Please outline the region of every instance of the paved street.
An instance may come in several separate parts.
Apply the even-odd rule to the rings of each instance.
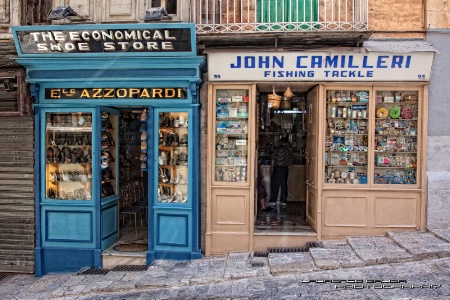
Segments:
[[[38,279],[32,275],[18,275],[8,276],[0,281],[0,299],[7,299],[450,299],[450,230],[445,228],[429,232],[390,232],[384,237],[352,237],[345,240],[324,241],[304,252],[282,253],[271,253],[257,258],[252,252],[232,253],[226,256],[213,257],[190,261],[176,261],[158,260],[145,271],[117,271],[107,270],[101,275],[82,275],[74,273],[50,274]]]

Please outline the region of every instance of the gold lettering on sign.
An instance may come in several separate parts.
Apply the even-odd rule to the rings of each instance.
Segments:
[[[175,95],[175,90],[170,88],[171,89],[167,88],[165,90],[165,98],[173,98]]]
[[[135,95],[139,95],[140,89],[135,88],[131,88],[130,87],[129,92],[130,97],[133,97]]]
[[[102,93],[102,89],[98,88],[95,88],[93,89],[94,93],[92,96],[94,98],[102,98],[101,91]]]
[[[70,97],[74,95],[75,93],[75,89],[67,89],[69,90],[63,89],[62,92],[64,95]]]
[[[144,88],[141,93],[139,97],[142,98],[150,98],[150,96],[147,88]]]
[[[158,95],[159,95],[160,98],[163,98],[162,94],[163,90],[159,88],[154,88],[152,91],[152,97],[155,98],[157,94]]]
[[[119,88],[121,89],[117,89],[116,92],[116,96],[119,98],[126,98],[127,96],[127,90],[123,88]]]
[[[83,89],[82,93],[80,97],[82,98],[83,97],[90,98],[89,91],[87,89]]]
[[[143,99],[187,99],[186,89],[182,88],[54,88],[50,89],[46,89],[46,97],[52,99],[80,99],[78,98],[111,99],[136,98]]]
[[[110,88],[106,88],[105,90],[104,88],[104,93],[103,97],[106,98],[114,98],[114,89]]]
[[[51,89],[50,96],[51,98],[55,98],[59,99],[60,97],[60,89]]]

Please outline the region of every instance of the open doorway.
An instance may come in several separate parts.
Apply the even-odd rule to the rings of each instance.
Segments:
[[[306,107],[306,91],[294,91],[292,97],[286,98],[282,96],[279,106],[271,107],[272,101],[270,100],[276,92],[260,92],[257,103],[258,118],[256,151],[258,160],[256,199],[255,200],[255,232],[313,232],[312,228],[306,223],[306,183],[307,161],[306,157],[307,123],[305,119]],[[289,158],[284,157],[281,162],[273,159],[277,149],[288,148]],[[283,92],[278,92],[278,95],[283,95]]]
[[[147,161],[147,123],[144,108],[125,108],[119,109],[118,120],[118,139],[116,147],[118,147],[118,157],[116,158],[109,154],[107,147],[102,148],[102,160],[107,161],[111,165],[118,164],[118,176],[119,182],[118,193],[119,197],[118,202],[118,221],[119,232],[118,241],[108,248],[105,252],[112,254],[116,252],[141,252],[147,250],[148,240],[148,176],[146,163]],[[106,168],[102,170],[102,176],[107,170]]]

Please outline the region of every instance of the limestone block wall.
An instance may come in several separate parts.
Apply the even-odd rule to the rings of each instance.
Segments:
[[[445,0],[427,0],[427,15],[426,24],[427,28],[449,28],[450,22],[450,6],[449,1]]]
[[[429,89],[429,103],[428,108],[429,116],[427,150],[428,203],[427,208],[427,228],[436,228],[443,227],[450,224],[450,120],[449,116],[450,110],[450,87],[448,83],[450,79],[450,75],[448,71],[450,67],[450,55],[447,49],[450,47],[450,29],[433,29],[428,31],[427,36],[427,41],[438,51],[435,55],[433,64],[430,84]]]
[[[408,0],[406,3],[405,0],[378,0],[376,1],[369,1],[369,30],[374,32],[371,38],[424,38],[423,32],[425,28],[424,21],[425,13],[424,0]]]

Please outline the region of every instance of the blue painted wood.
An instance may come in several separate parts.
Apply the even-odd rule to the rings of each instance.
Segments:
[[[42,253],[41,258],[42,268],[46,273],[67,272],[75,272],[79,270],[84,267],[100,267],[96,261],[96,253],[92,249],[74,248],[60,248],[46,247],[40,252]]]
[[[109,205],[105,204],[104,206],[102,203],[102,210],[101,215],[102,223],[101,221],[102,245],[102,249],[105,249],[114,244],[119,238],[119,225],[118,212],[119,208],[118,203],[118,196],[116,199],[111,201]]]
[[[190,213],[185,214],[177,213],[169,213],[157,212],[155,216],[157,226],[155,236],[155,245],[157,249],[162,249],[167,247],[164,246],[169,246],[172,248],[187,248],[190,244],[190,225],[189,227],[190,219]]]
[[[148,144],[155,147],[148,147],[148,171],[149,202],[148,224],[149,250],[146,257],[149,265],[155,258],[185,259],[200,258],[200,195],[199,191],[201,155],[199,151],[200,140],[199,87],[206,59],[196,55],[195,42],[195,31],[193,31],[191,42],[193,49],[192,53],[115,53],[118,55],[105,57],[102,53],[81,53],[40,55],[38,60],[36,55],[22,55],[16,60],[26,68],[30,91],[35,99],[36,139],[36,228],[40,228],[36,235],[35,262],[36,275],[40,276],[49,272],[72,271],[85,266],[100,267],[102,263],[101,251],[116,238],[114,221],[116,199],[100,198],[100,164],[92,163],[92,201],[82,201],[46,199],[45,172],[46,151],[45,146],[45,112],[91,112],[93,117],[92,139],[93,143],[92,152],[93,161],[99,161],[101,152],[100,145],[100,112],[104,106],[116,107],[143,107],[148,109]],[[188,150],[189,202],[166,205],[157,202],[157,155],[158,125],[156,121],[159,111],[187,111],[189,115],[189,145]],[[137,99],[133,98],[115,99],[45,99],[45,88],[97,88],[131,88],[178,87],[187,89],[187,99]],[[24,28],[17,27],[12,30],[29,30],[113,28],[164,28],[168,25],[178,28],[181,24],[112,24],[106,25],[90,24],[73,26],[44,26]],[[71,227],[66,235],[58,226]]]
[[[192,236],[192,252],[194,257],[200,258],[202,257],[201,250],[201,244],[200,235],[195,232],[201,232],[201,218],[200,220],[201,208],[200,194],[201,188],[201,173],[200,166],[207,163],[206,160],[206,153],[201,153],[200,140],[200,104],[195,105],[193,105],[192,114],[192,126],[193,130],[192,137],[192,147],[193,151],[192,155],[192,174],[196,174],[195,175],[190,186],[192,190],[192,232],[194,233]]]
[[[99,119],[101,123],[101,112],[105,111],[110,113],[111,116],[115,116],[117,117],[115,121],[110,118],[113,128],[115,129],[113,138],[116,144],[114,153],[112,153],[116,161],[113,167],[114,168],[115,194],[109,197],[101,198],[101,210],[99,210],[101,222],[100,226],[101,230],[101,249],[104,250],[119,240],[119,194],[119,157],[118,152],[119,144],[119,135],[118,133],[119,125],[118,121],[119,111],[108,107],[100,107]],[[99,139],[98,148],[101,149],[101,139]],[[97,162],[101,162],[100,158]]]

